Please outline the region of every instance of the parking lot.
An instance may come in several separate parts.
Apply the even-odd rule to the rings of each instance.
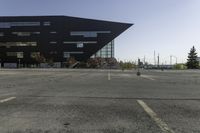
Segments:
[[[138,77],[135,70],[130,71],[112,70],[99,70],[57,69],[0,69],[0,133],[200,133],[200,70],[187,70],[183,71],[167,70],[163,71],[157,70],[142,70],[142,75]]]

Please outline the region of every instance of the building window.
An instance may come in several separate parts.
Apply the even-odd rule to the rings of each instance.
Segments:
[[[25,56],[23,54],[25,53],[22,52],[17,52],[17,58],[23,58]]]
[[[114,41],[113,41],[109,43],[101,49],[95,54],[91,57],[94,57],[109,58],[115,57],[114,56]]]
[[[19,36],[30,36],[32,34],[40,34],[40,32],[12,32],[12,34]]]
[[[30,57],[35,59],[36,58],[40,56],[40,52],[31,52]]]
[[[46,26],[50,26],[51,24],[51,22],[47,21],[48,22],[44,22],[43,25]]]
[[[40,26],[40,22],[10,22],[10,25],[13,26]]]
[[[7,52],[6,55],[10,57],[12,57],[23,58],[24,57],[23,52]]]
[[[83,32],[79,31],[81,32],[71,32],[70,35],[73,36],[78,36],[91,37],[97,37],[97,33],[95,32],[90,31],[92,32]]]
[[[12,32],[12,34],[19,36],[30,36],[32,34],[29,32]]]
[[[69,58],[70,57],[70,53],[68,52],[63,52],[63,57],[65,58]]]
[[[17,56],[17,52],[7,52],[6,55],[10,57],[16,57]]]
[[[40,22],[0,22],[0,28],[8,28],[22,26],[40,26]]]
[[[40,34],[40,32],[32,32],[32,34]]]
[[[72,52],[63,52],[63,56],[64,58],[68,58],[72,55],[70,54],[83,54],[85,52],[80,51],[74,52],[76,51]]]
[[[97,37],[99,33],[100,34],[104,34],[108,33],[107,34],[112,32],[110,31],[71,31],[70,34],[72,36],[82,36],[86,38],[89,37]]]
[[[84,46],[84,44],[82,43],[77,43],[77,48],[83,48]]]
[[[37,46],[37,42],[0,42],[0,47],[2,46],[9,47],[7,48],[14,46]]]
[[[57,51],[50,51],[51,56],[52,55],[56,55],[57,53]]]
[[[37,43],[35,42],[17,42],[17,44],[16,42],[17,46],[37,46]]]
[[[2,32],[0,32],[0,37],[4,36],[4,33]]]
[[[85,44],[94,44],[98,42],[96,41],[65,41],[62,43],[67,44],[76,44],[80,43]]]
[[[56,44],[58,42],[54,41],[51,41],[50,44]]]
[[[49,32],[52,34],[56,34],[58,32],[54,31]]]
[[[11,28],[11,26],[9,22],[0,22],[0,28]]]

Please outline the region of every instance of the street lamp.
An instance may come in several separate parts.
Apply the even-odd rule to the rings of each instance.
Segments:
[[[137,76],[140,76],[141,75],[140,70],[140,59],[138,57],[138,67]]]
[[[176,60],[176,66],[177,64],[177,57],[173,55],[171,55],[170,58],[170,63],[172,66],[172,58],[173,56]]]

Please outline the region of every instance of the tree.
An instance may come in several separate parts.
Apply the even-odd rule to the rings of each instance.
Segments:
[[[91,58],[87,60],[87,67],[90,68],[98,68],[99,66],[98,59],[96,58]]]
[[[46,60],[46,63],[51,67],[55,66],[54,65],[54,61],[53,58],[50,58]]]
[[[134,63],[129,61],[127,62],[120,61],[119,63],[120,67],[122,70],[129,69],[129,70],[135,68],[136,68],[136,64],[134,64]]]
[[[190,69],[198,69],[199,67],[199,63],[197,59],[198,56],[197,55],[195,47],[193,46],[191,49],[189,54],[188,55],[187,64],[187,68]]]
[[[34,55],[33,58],[39,63],[45,63],[46,62],[46,58],[42,55],[38,53]]]
[[[77,61],[74,57],[71,57],[67,58],[67,60],[65,66],[66,67],[70,68],[70,66],[71,68],[73,64],[74,65]]]
[[[179,63],[180,64],[176,64],[174,67],[174,69],[181,70],[187,69],[187,66],[185,64]]]

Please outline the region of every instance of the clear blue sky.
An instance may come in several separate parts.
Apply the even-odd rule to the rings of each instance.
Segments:
[[[200,0],[0,0],[0,16],[13,15],[65,15],[89,18],[101,19],[105,20],[127,22],[136,24],[134,26],[125,32],[121,35],[115,40],[116,44],[116,58],[118,59],[135,61],[138,57],[143,58],[145,54],[147,61],[153,62],[153,56],[154,50],[160,53],[161,63],[166,61],[168,64],[170,54],[178,57],[178,62],[182,62],[186,61],[187,55],[190,49],[194,45],[197,49],[200,56]]]

